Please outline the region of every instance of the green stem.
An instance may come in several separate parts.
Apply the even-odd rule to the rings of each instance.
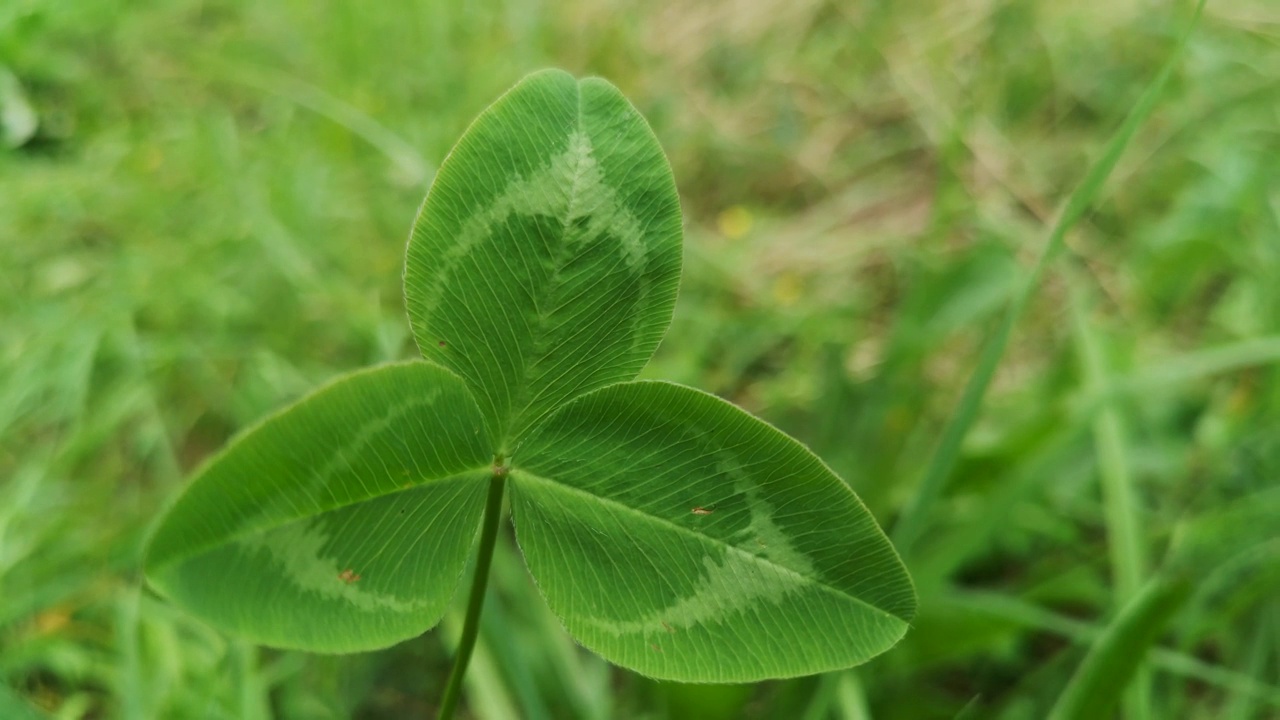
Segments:
[[[478,636],[479,622],[496,542],[506,478],[508,470],[503,464],[503,458],[499,455],[495,460],[494,471],[490,482],[473,581],[463,628],[454,663],[438,714],[439,720],[449,720],[453,717],[461,692],[462,682]]]
[[[1124,422],[1116,402],[1104,400],[1100,403],[1092,422],[1096,451],[1116,604],[1123,608],[1138,594],[1147,573],[1140,507],[1134,489],[1134,480],[1130,471]],[[1086,390],[1095,397],[1103,397],[1106,389],[1112,381],[1098,333],[1092,327],[1082,283],[1068,271],[1071,314]],[[1151,678],[1149,668],[1144,663],[1138,667],[1126,692],[1123,715],[1129,720],[1144,720],[1151,717]]]

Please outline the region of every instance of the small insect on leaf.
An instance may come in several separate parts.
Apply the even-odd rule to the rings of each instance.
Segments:
[[[692,514],[703,516],[712,514],[715,510],[714,506],[708,507],[697,506],[692,509]]]
[[[352,569],[349,568],[344,570],[338,575],[339,579],[348,584],[352,584],[360,580],[361,576],[355,573]]]

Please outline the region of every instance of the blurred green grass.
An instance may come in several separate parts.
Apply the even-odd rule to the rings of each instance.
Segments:
[[[0,717],[28,703],[61,718],[395,718],[426,714],[442,686],[455,624],[382,654],[331,658],[258,650],[219,635],[146,593],[136,567],[145,529],[191,468],[236,430],[337,372],[413,354],[399,294],[404,241],[434,168],[473,116],[525,72],[548,64],[609,77],[637,102],[671,156],[688,217],[685,281],[672,330],[646,374],[688,382],[730,398],[802,438],[850,482],[886,526],[909,504],[985,339],[1041,249],[1047,224],[1172,51],[1193,4],[1110,0],[1052,3],[596,0],[500,3],[198,0],[12,0],[0,5],[0,80],[0,154],[0,678]],[[921,615],[904,645],[851,674],[740,687],[666,686],[616,670],[575,648],[538,602],[509,537],[498,558],[468,700],[476,717],[875,718],[1043,718],[1119,607],[1103,485],[1131,491],[1136,551],[1154,566],[1181,525],[1247,503],[1280,482],[1280,10],[1267,0],[1211,2],[1155,111],[1128,148],[1096,208],[1076,228],[1018,326],[953,474],[908,559],[921,593]],[[1208,569],[1149,657],[1151,717],[1256,719],[1280,716],[1280,613],[1276,532],[1238,559]]]

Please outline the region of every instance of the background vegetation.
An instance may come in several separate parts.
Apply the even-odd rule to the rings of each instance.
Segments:
[[[672,329],[647,373],[690,383],[729,398],[805,440],[849,481],[888,528],[911,502],[984,343],[1043,248],[1056,212],[1174,49],[1192,14],[1190,3],[1113,0],[1058,2],[771,0],[613,0],[369,3],[352,0],[8,0],[0,4],[0,646],[0,717],[20,717],[28,703],[61,718],[403,718],[426,713],[442,688],[457,622],[385,653],[332,658],[254,649],[213,632],[142,590],[138,566],[145,529],[195,465],[247,423],[343,370],[414,355],[399,289],[404,241],[434,169],[473,116],[527,71],[550,64],[610,77],[648,116],[674,164],[687,215],[685,280]],[[1280,452],[1280,10],[1271,0],[1215,0],[1094,208],[1071,232],[1016,327],[980,413],[906,555],[922,596],[916,627],[901,646],[853,673],[740,687],[661,685],[610,667],[573,646],[534,596],[509,535],[500,544],[468,709],[482,718],[1043,718],[1086,654],[1188,523],[1263,533],[1230,561],[1197,566],[1193,594],[1164,625],[1125,706],[1128,718],[1280,718],[1280,540],[1237,509],[1275,507]]]

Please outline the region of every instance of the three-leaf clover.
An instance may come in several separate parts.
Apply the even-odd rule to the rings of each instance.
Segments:
[[[811,452],[775,428],[711,394],[668,382],[633,380],[657,346],[672,317],[681,267],[682,219],[671,170],[650,128],[618,90],[603,80],[545,71],[528,76],[478,117],[445,161],[413,226],[404,276],[409,319],[424,361],[384,365],[344,376],[243,433],[203,467],[160,524],[147,550],[146,573],[159,592],[219,628],[267,645],[329,653],[377,649],[420,634],[440,621],[480,534],[477,589],[482,591],[506,490],[519,547],[544,598],[574,639],[612,662],[656,678],[735,683],[852,667],[891,647],[904,635],[915,608],[914,589],[893,547],[856,495]]]

